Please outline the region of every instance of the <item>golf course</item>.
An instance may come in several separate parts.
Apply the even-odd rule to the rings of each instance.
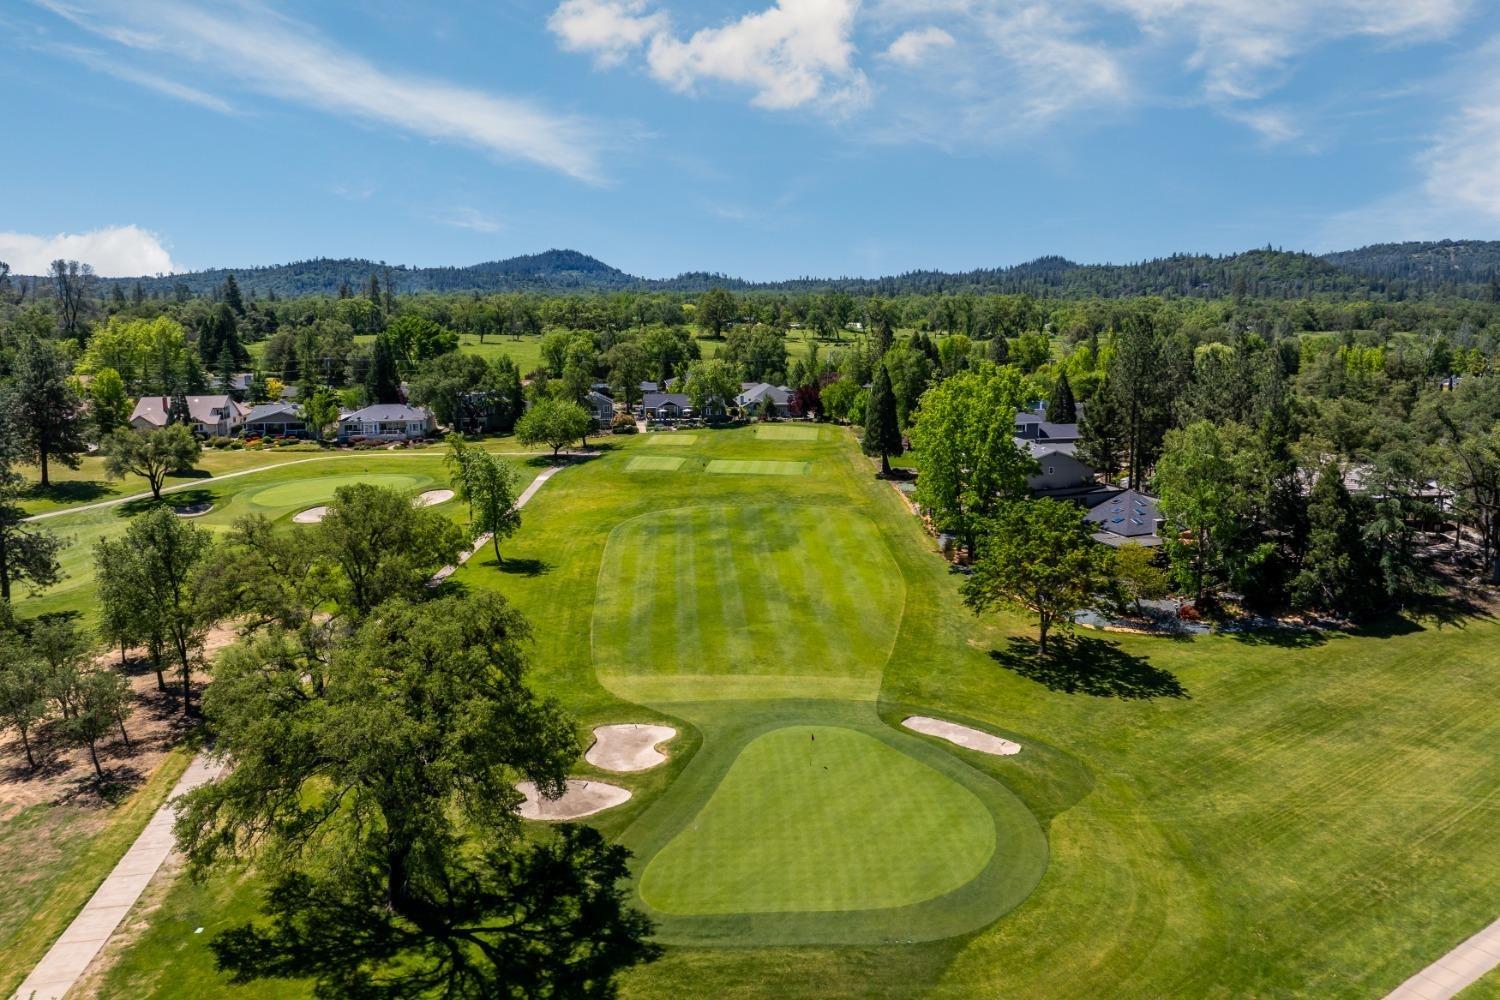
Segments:
[[[1493,710],[1500,625],[1484,615],[1390,619],[1359,632],[1154,638],[1082,631],[1051,661],[1031,656],[1031,624],[1011,614],[970,615],[958,599],[958,581],[915,516],[842,427],[782,425],[608,438],[597,456],[571,461],[533,497],[501,563],[483,549],[446,586],[505,594],[534,625],[531,684],[573,713],[585,748],[593,726],[658,723],[675,730],[654,767],[610,772],[578,759],[575,778],[625,787],[631,797],[584,820],[629,849],[633,903],[652,918],[665,956],[624,976],[625,997],[748,996],[1380,996],[1495,917],[1484,874],[1500,864],[1500,807],[1491,778],[1500,743]],[[306,997],[301,982],[226,983],[204,942],[254,914],[261,882],[253,869],[196,881],[159,873],[87,984],[103,997]],[[439,451],[338,457],[193,486],[191,499],[214,505],[200,523],[220,528],[246,512],[286,522],[355,479],[417,492],[448,485]],[[126,523],[123,505],[58,516],[75,576],[24,609],[86,609],[89,589],[85,543]],[[901,726],[918,713],[1020,744],[1013,756],[985,754]],[[516,459],[528,479],[542,467]]]

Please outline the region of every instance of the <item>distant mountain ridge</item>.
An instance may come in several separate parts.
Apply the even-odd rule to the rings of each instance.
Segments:
[[[1500,241],[1446,241],[1387,243],[1320,255],[1264,248],[1226,256],[1181,254],[1128,264],[1079,264],[1062,257],[1046,256],[1021,264],[957,273],[923,270],[876,278],[799,278],[769,282],[752,282],[716,273],[692,272],[665,279],[637,277],[578,251],[558,249],[463,267],[405,267],[357,258],[319,258],[272,266],[215,269],[158,277],[100,279],[107,284],[141,284],[150,295],[169,295],[183,287],[192,295],[209,294],[232,272],[245,293],[257,296],[335,295],[343,285],[361,291],[373,273],[384,283],[388,274],[398,292],[533,292],[546,293],[632,291],[698,292],[716,286],[736,291],[807,292],[839,290],[853,294],[1016,293],[1068,298],[1155,295],[1174,297],[1296,297],[1316,295],[1394,299],[1440,295],[1500,299]]]

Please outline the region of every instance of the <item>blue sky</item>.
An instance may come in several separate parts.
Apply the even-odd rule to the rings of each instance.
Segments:
[[[575,248],[647,277],[709,269],[756,279],[998,266],[1056,252],[1081,261],[1128,261],[1180,251],[1230,252],[1267,244],[1320,251],[1400,238],[1496,238],[1500,224],[1500,9],[1476,0],[496,0],[428,6],[388,0],[192,3],[169,0],[6,0],[0,7],[0,81],[8,106],[0,168],[0,258],[26,274],[58,255],[91,261],[105,275],[267,264],[315,256],[359,256],[417,265],[464,264],[556,247]]]

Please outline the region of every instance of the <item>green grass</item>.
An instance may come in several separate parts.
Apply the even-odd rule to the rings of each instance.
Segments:
[[[643,455],[630,459],[626,466],[628,471],[677,471],[687,459],[681,457],[667,456],[649,456]]]
[[[338,488],[359,484],[365,484],[410,493],[432,487],[435,481],[431,475],[408,475],[389,473],[352,475],[322,475],[246,489],[239,494],[242,501],[259,512],[278,514],[292,508],[300,509],[330,502]]]
[[[592,623],[594,667],[606,685],[627,699],[666,702],[721,697],[825,695],[837,697],[873,697],[898,627],[904,586],[874,524],[858,513],[813,507],[701,506],[650,513],[622,522],[611,532],[600,569]]]
[[[779,424],[761,424],[754,428],[756,438],[760,440],[809,442],[819,440],[820,429],[814,426]]]
[[[765,460],[741,460],[717,459],[708,462],[704,470],[712,474],[786,476],[802,476],[808,472],[809,462],[800,462]]]
[[[651,910],[669,947],[663,959],[624,977],[626,1000],[691,996],[792,998],[835,996],[1378,997],[1495,918],[1500,822],[1500,623],[1488,618],[1398,619],[1351,636],[1267,641],[1213,635],[1185,641],[1107,635],[1052,673],[1009,657],[1011,636],[1032,631],[1020,617],[969,614],[931,540],[845,432],[823,427],[824,440],[777,443],[777,457],[811,464],[797,479],[629,472],[650,439],[612,439],[606,456],[565,470],[536,495],[506,557],[535,571],[503,572],[490,560],[472,560],[456,577],[460,586],[504,592],[537,626],[532,683],[563,702],[581,722],[665,721],[683,733],[666,765],[608,779],[632,789],[632,800],[589,821],[633,850],[637,878],[708,804],[753,738],[791,725],[853,728],[959,782],[989,809],[998,845],[984,872],[961,888],[923,903],[863,910],[677,915]],[[253,884],[228,875],[200,886],[178,881],[101,996],[285,996],[285,983],[231,990],[213,973],[204,935],[191,937],[191,919],[214,930],[254,912]],[[858,576],[825,617],[787,597],[768,610],[789,632],[747,664],[721,651],[735,637],[732,587],[747,595],[746,541],[787,535],[755,573],[821,574],[824,561]],[[1023,744],[1019,756],[995,759],[896,730],[900,719],[915,711],[979,725]],[[767,449],[751,429],[702,432],[694,454],[705,461],[758,461]],[[840,515],[864,521],[881,544],[832,557],[816,547]],[[649,520],[660,545],[635,569],[614,548],[620,535]],[[683,648],[705,648],[716,673],[679,675],[678,616],[696,623]],[[713,548],[716,511],[760,512],[728,531],[735,545]],[[657,584],[638,620],[627,592],[654,573]],[[622,671],[637,626],[653,634]],[[863,632],[891,629],[889,647],[870,646]],[[703,519],[675,543],[674,517]],[[868,588],[887,578],[901,584],[895,597]],[[824,658],[841,641],[865,652]],[[677,592],[678,572],[699,584]]]
[[[675,432],[666,433],[658,432],[653,432],[647,435],[645,443],[649,445],[676,445],[687,446],[694,445],[698,439],[698,435],[689,433]]]
[[[903,906],[944,894],[971,881],[985,866],[996,847],[996,830],[978,797],[928,766],[859,731],[828,726],[790,726],[758,736],[745,747],[703,808],[647,865],[641,883],[641,898],[656,910],[683,915],[853,910]]]

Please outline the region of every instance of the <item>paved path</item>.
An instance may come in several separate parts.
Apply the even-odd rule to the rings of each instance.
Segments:
[[[168,799],[84,907],[14,994],[21,1000],[56,1000],[63,997],[82,975],[116,929],[174,847],[172,828],[175,820],[174,800],[186,791],[214,778],[222,765],[210,761],[208,754],[200,754],[190,765]]]
[[[427,586],[434,587],[446,580],[471,558],[485,547],[492,539],[491,533],[484,533],[476,539],[472,547],[460,555],[457,565],[444,566],[428,581]],[[541,472],[518,497],[515,504],[516,509],[523,508],[547,480],[565,466],[551,466]]]
[[[1387,996],[1386,1000],[1448,1000],[1495,968],[1500,967],[1500,918],[1415,975]]]

